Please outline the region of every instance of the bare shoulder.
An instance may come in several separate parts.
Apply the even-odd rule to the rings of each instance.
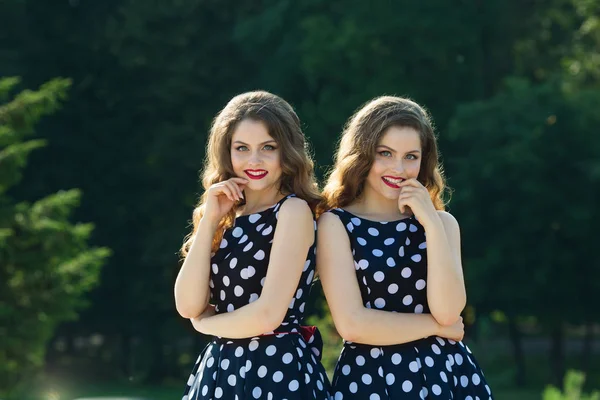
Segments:
[[[312,220],[312,212],[308,204],[305,200],[296,197],[292,197],[284,201],[280,208],[279,215],[279,219],[290,220],[298,220],[307,218]]]
[[[438,209],[437,213],[443,224],[445,229],[447,232],[458,233],[460,230],[459,224],[455,217],[451,214],[445,211],[439,210]]]
[[[343,225],[339,217],[335,214],[331,212],[324,212],[318,219],[317,224],[320,231],[326,231],[343,229]]]

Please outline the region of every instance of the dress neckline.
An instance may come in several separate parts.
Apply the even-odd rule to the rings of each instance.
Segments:
[[[373,220],[359,216],[345,209],[341,208],[337,208],[337,209],[350,215],[351,217],[359,219],[362,221],[366,221],[371,223],[380,224],[384,224],[382,225],[389,224],[398,223],[409,220],[410,220],[416,217],[413,215],[395,220],[385,221],[379,221]]]
[[[276,203],[261,211],[248,214],[244,214],[237,216],[236,215],[236,219],[245,217],[249,217],[253,215],[260,215],[270,210],[271,210],[281,203],[286,199],[292,196],[295,196],[292,194],[290,194],[285,196],[277,202]]]

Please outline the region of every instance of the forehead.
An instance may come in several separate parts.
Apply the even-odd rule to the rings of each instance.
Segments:
[[[232,142],[241,141],[248,144],[257,143],[262,143],[270,140],[274,140],[269,134],[267,127],[262,121],[260,121],[249,119],[244,119],[238,124],[233,133],[232,138]]]
[[[398,151],[408,151],[421,149],[421,141],[419,132],[415,129],[411,127],[401,126],[393,126],[385,130],[378,143],[378,145],[383,145]]]

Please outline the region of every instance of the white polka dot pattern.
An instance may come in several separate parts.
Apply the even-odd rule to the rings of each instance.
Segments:
[[[334,399],[372,399],[387,400],[396,399],[413,400],[422,399],[459,400],[474,399],[487,400],[492,399],[491,391],[476,360],[463,343],[436,337],[429,337],[415,342],[381,347],[345,342],[334,372],[332,392]],[[354,257],[357,275],[364,307],[402,313],[430,313],[427,298],[427,248],[424,229],[414,217],[392,222],[382,223],[360,218],[340,208],[330,211],[339,217],[349,236]]]
[[[322,342],[317,330],[305,338],[300,333],[305,305],[314,276],[316,250],[314,244],[309,250],[300,281],[281,326],[271,334],[249,339],[239,339],[213,338],[199,358],[188,380],[183,399],[205,400],[212,399],[240,400],[247,399],[330,400],[331,387],[320,361]],[[294,195],[285,198],[266,211],[236,218],[234,227],[226,231],[219,249],[211,258],[211,302],[215,304],[216,313],[231,312],[258,299],[264,285],[272,243],[276,228],[278,211],[283,202]]]

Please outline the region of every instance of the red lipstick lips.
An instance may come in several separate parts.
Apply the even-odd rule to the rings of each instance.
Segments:
[[[255,180],[259,180],[265,177],[268,173],[268,171],[260,169],[259,170],[247,169],[248,170],[244,170],[244,171],[249,178]]]
[[[387,176],[383,176],[382,179],[383,182],[390,187],[395,188],[393,189],[398,189],[401,187],[398,185],[406,179],[400,178],[402,177]]]

